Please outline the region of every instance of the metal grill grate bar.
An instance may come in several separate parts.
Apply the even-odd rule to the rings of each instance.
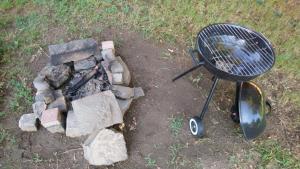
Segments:
[[[226,62],[230,61],[228,59],[228,57],[224,57],[223,58],[224,54],[221,50],[221,54],[218,50],[213,50],[211,46],[206,43],[205,39],[203,42],[205,42],[205,43],[208,47],[210,50],[210,52],[213,52],[218,53],[219,56],[213,58],[213,60],[218,61],[216,60],[222,59],[223,63]],[[231,67],[227,64],[224,65],[222,65],[227,67],[227,70],[231,70]],[[206,34],[206,33],[205,31],[207,30],[204,30],[204,32],[203,32],[207,39],[208,38],[210,37]],[[229,72],[235,74],[237,73],[234,72]],[[209,34],[209,30],[207,33]],[[214,48],[215,48],[214,44],[213,47]]]
[[[231,34],[233,33],[231,32],[229,32],[231,31],[225,28],[227,27],[222,28],[224,27],[221,27],[224,25],[220,25],[221,29],[223,28],[223,29],[226,33]],[[253,65],[249,66],[251,67],[250,70],[256,70],[254,66]],[[259,67],[258,68],[262,73],[264,68],[260,67]],[[248,59],[244,57],[246,56],[242,56],[244,60],[246,60]],[[243,62],[246,64],[247,64],[247,62]],[[238,37],[240,36],[235,35]]]
[[[240,38],[250,39],[248,40],[253,43],[249,43],[254,45],[252,46],[251,44],[250,48],[253,50],[251,51],[256,51],[260,49],[261,49],[256,42],[255,42],[251,39],[256,39],[250,36],[252,35],[248,32],[239,30],[240,29],[236,29],[237,32],[241,32],[239,33],[243,36]],[[263,52],[262,55],[265,62],[266,60],[265,64],[267,61],[267,64],[272,64],[274,62],[273,57],[271,57],[269,53],[263,50],[261,51]],[[233,27],[232,29],[234,29]],[[256,47],[253,47],[254,46]]]
[[[240,39],[241,39],[245,40],[246,38],[242,36],[243,35],[238,32],[234,30],[233,30],[229,27],[225,25],[224,24],[225,30],[229,31],[228,33],[232,34],[236,36]],[[255,61],[256,64],[253,66],[259,66],[256,68],[259,68],[260,72],[260,73],[266,71],[264,70],[268,70],[267,69],[266,65],[261,63],[262,62],[257,62]],[[257,51],[255,50],[250,50],[254,53]],[[249,37],[248,38],[249,40]]]
[[[225,57],[228,58],[232,61],[236,63],[237,65],[241,65],[245,68],[243,70],[242,68],[243,75],[251,75],[249,74],[254,73],[250,67],[251,66],[246,63],[244,64],[240,64],[238,60],[234,57]],[[213,32],[216,32],[219,36],[221,35],[219,30],[214,29],[215,27],[210,28],[215,31]],[[226,50],[226,52],[230,53],[230,51]],[[224,54],[222,50],[220,51]],[[216,50],[218,51],[217,47]],[[227,54],[223,55],[226,56],[226,55]]]

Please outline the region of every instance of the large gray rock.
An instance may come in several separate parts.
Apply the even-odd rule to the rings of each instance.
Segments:
[[[46,128],[46,129],[52,133],[64,133],[65,131],[63,127],[63,119],[61,111],[57,108],[51,108],[53,109],[48,109],[43,112],[42,116],[40,121],[41,121],[42,126]]]
[[[110,49],[104,49],[106,50],[102,50],[101,53],[102,56],[104,60],[107,60],[109,62],[116,60],[115,53],[114,55],[114,50]]]
[[[57,108],[60,110],[58,111],[65,112],[67,111],[67,106],[66,101],[64,96],[58,98],[48,105],[49,110],[50,109],[53,108]]]
[[[115,95],[117,98],[124,99],[128,99],[134,97],[134,89],[129,87],[118,85],[113,85],[112,87],[112,91]]]
[[[40,76],[42,76],[46,78],[46,79],[50,84],[51,85],[56,88],[59,88],[62,84],[68,80],[70,75],[71,71],[70,67],[69,67],[65,65],[60,65],[56,66],[45,66],[40,73]]]
[[[80,60],[85,59],[95,54],[97,50],[97,44],[95,40],[93,39],[85,39],[83,40],[75,40],[67,43],[48,46],[50,56],[50,60],[53,65],[57,65],[73,61],[77,61]]]
[[[89,134],[93,132],[93,131],[97,129],[101,129],[123,122],[123,116],[116,99],[113,93],[109,90],[110,91],[107,91],[88,96],[74,101],[72,101],[72,105],[74,113],[77,119],[81,119],[80,120],[78,124],[80,130],[85,132],[85,134]]]
[[[38,102],[46,102],[44,103],[48,104],[54,101],[55,99],[54,95],[53,94],[52,90],[45,90],[43,91],[37,91],[35,98],[35,101]]]
[[[125,99],[127,100],[121,99],[117,99],[117,101],[122,112],[123,116],[124,116],[126,112],[130,107],[131,104],[133,100],[132,98],[130,99]]]
[[[80,137],[86,135],[86,132],[81,130],[81,128],[79,126],[79,122],[75,115],[73,111],[69,111],[67,115],[66,124],[66,136],[71,137]]]
[[[122,65],[124,70],[122,76],[123,74],[123,84],[127,86],[130,84],[131,78],[130,72],[127,66],[120,56],[116,57],[116,60]]]
[[[134,99],[138,99],[137,98],[145,96],[145,94],[142,88],[140,87],[135,87],[134,90]]]
[[[113,73],[112,76],[112,84],[114,85],[118,85],[123,84],[123,73]]]
[[[96,61],[94,57],[90,57],[90,58],[82,60],[76,61],[74,63],[74,68],[76,72],[78,72],[84,70],[90,69],[96,66]]]
[[[32,104],[33,111],[35,115],[35,117],[40,119],[42,115],[42,113],[46,110],[47,106],[44,101],[37,101],[39,102],[34,102],[36,103]]]
[[[82,146],[83,146],[84,154],[85,159],[89,162],[90,165],[94,165],[98,166],[105,165],[112,165],[112,164],[117,162],[126,160],[128,157],[126,145],[123,134],[121,133],[115,132],[117,131],[107,129],[103,129],[98,132],[95,132],[89,136]]]
[[[45,81],[44,77],[40,76],[38,76],[34,79],[33,83],[34,87],[38,90],[36,91],[40,91],[49,90],[50,88],[49,84]]]
[[[123,73],[124,71],[123,66],[116,60],[115,60],[111,62],[110,65],[110,69],[112,73]]]
[[[29,113],[31,114],[23,114],[20,119],[19,122],[19,128],[23,131],[29,131],[27,132],[37,131],[36,122],[36,117],[34,113]]]

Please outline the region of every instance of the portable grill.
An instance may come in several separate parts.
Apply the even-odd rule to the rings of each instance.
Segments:
[[[213,83],[206,101],[202,110],[200,116],[196,116],[190,119],[190,130],[193,135],[199,137],[203,136],[204,130],[202,120],[208,108],[209,103],[211,100],[219,79],[224,79],[236,82],[236,102],[233,110],[233,114],[232,118],[236,121],[244,120],[241,123],[243,129],[245,128],[244,122],[245,118],[249,116],[249,113],[238,120],[240,114],[246,113],[251,111],[241,111],[241,107],[239,100],[241,93],[242,89],[243,83],[249,81],[271,69],[275,62],[275,55],[271,44],[262,34],[241,26],[233,24],[212,24],[202,29],[198,34],[195,49],[189,51],[191,55],[194,63],[193,67],[174,78],[173,81],[202,66],[204,66],[210,72],[213,74]],[[255,130],[259,127],[259,131],[255,131],[256,135],[250,137],[253,138],[258,135],[263,131],[265,124],[265,119],[259,109],[253,109],[250,115],[252,117],[256,116],[259,118],[253,118],[249,125],[247,122],[247,130],[251,132],[251,125]],[[246,130],[244,130],[245,136],[249,135]],[[259,97],[251,97],[255,99]]]

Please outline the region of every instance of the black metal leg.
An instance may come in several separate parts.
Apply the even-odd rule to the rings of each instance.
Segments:
[[[178,79],[189,73],[198,68],[202,66],[203,64],[204,66],[204,62],[199,62],[198,64],[184,72],[178,75],[174,78],[172,80],[173,82]]]
[[[213,82],[213,84],[210,91],[207,99],[205,103],[201,113],[200,115],[200,119],[202,120],[204,116],[207,111],[209,104],[209,103],[211,100],[215,90],[217,84],[219,80],[217,77],[214,77]]]

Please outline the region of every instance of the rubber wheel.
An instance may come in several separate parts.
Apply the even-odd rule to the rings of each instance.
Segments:
[[[198,138],[203,137],[204,133],[204,127],[202,121],[199,117],[196,116],[194,117],[189,120],[189,124],[190,130],[193,136],[197,137]]]
[[[239,123],[240,123],[239,117],[239,113],[237,112],[236,107],[234,104],[231,108],[231,115],[230,116],[233,121],[238,124]]]

